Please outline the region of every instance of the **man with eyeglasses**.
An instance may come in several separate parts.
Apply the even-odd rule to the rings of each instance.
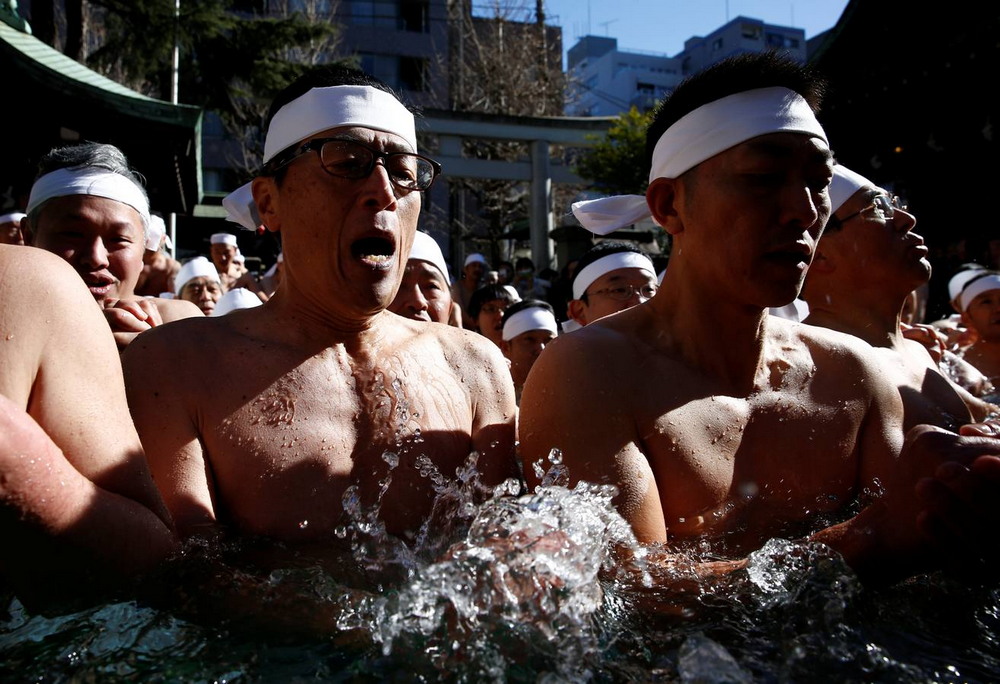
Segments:
[[[901,320],[901,309],[909,293],[931,279],[931,266],[923,238],[913,231],[917,221],[896,198],[861,175],[841,165],[836,165],[830,191],[832,212],[809,269],[802,294],[811,309],[805,323],[835,330],[861,338],[875,348],[882,365],[882,372],[899,389],[904,409],[903,426],[905,430],[920,424],[929,424],[953,430],[974,420],[982,420],[1000,409],[977,398],[947,378],[924,345],[905,336]]]
[[[717,561],[691,564],[692,571],[708,576],[745,569],[746,557],[775,536],[831,546],[866,581],[885,582],[987,551],[999,517],[984,498],[953,487],[943,476],[983,465],[991,474],[972,474],[973,485],[1000,486],[1000,440],[956,434],[922,425],[904,435],[899,391],[884,377],[870,346],[854,337],[768,315],[768,309],[795,300],[830,212],[829,187],[834,157],[816,114],[823,91],[822,82],[809,68],[772,52],[729,57],[687,79],[655,111],[647,135],[650,183],[645,195],[612,197],[573,205],[582,225],[601,235],[650,217],[672,236],[671,255],[659,290],[650,300],[556,339],[534,365],[520,401],[519,450],[525,475],[534,485],[536,463],[544,467],[552,449],[559,449],[571,486],[581,480],[616,486],[614,503],[640,542],[710,553]],[[954,528],[958,554],[940,553],[941,528]],[[967,428],[981,435],[996,434],[996,424]]]
[[[387,311],[399,287],[414,240],[422,198],[440,171],[440,164],[418,153],[414,115],[385,84],[355,69],[328,64],[311,70],[276,96],[268,119],[262,170],[252,182],[252,198],[262,226],[281,234],[284,271],[280,288],[263,305],[201,320],[200,325],[170,326],[125,355],[125,372],[130,404],[158,486],[182,537],[221,524],[238,533],[274,538],[287,543],[332,543],[334,528],[352,522],[340,501],[356,491],[363,509],[376,512],[388,533],[408,540],[430,515],[435,489],[423,459],[448,478],[477,450],[483,483],[494,486],[517,471],[513,456],[515,401],[502,353],[470,331],[411,320]]]
[[[651,259],[640,249],[632,243],[615,240],[607,240],[594,245],[580,259],[571,282],[573,298],[567,305],[567,312],[570,318],[583,326],[604,317],[629,308],[652,298],[657,288],[657,276]]]

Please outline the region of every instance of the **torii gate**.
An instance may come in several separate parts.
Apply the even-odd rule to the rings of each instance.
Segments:
[[[550,265],[552,258],[552,242],[549,236],[553,227],[552,206],[552,183],[586,183],[567,166],[551,163],[550,146],[554,144],[572,147],[593,146],[595,136],[603,136],[614,122],[616,117],[527,117],[454,112],[447,110],[427,109],[418,120],[418,132],[436,135],[439,145],[435,157],[446,167],[448,176],[482,179],[525,181],[529,183],[530,210],[529,219],[532,259],[537,265]],[[463,138],[516,141],[526,143],[530,151],[530,161],[508,161],[475,159],[463,155]]]

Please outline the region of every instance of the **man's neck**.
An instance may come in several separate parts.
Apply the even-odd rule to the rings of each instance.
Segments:
[[[346,310],[332,311],[306,297],[295,294],[292,286],[283,286],[260,308],[262,313],[273,317],[269,326],[290,338],[290,343],[297,344],[296,339],[311,346],[324,347],[343,344],[349,350],[363,343],[374,344],[383,333],[385,318],[395,316],[383,310],[373,314],[353,314]]]
[[[831,308],[821,305],[813,306],[813,302],[809,301],[809,316],[802,322],[859,337],[873,347],[898,348],[903,344],[903,336],[900,330],[900,314],[902,302],[893,314],[889,309],[879,309],[874,306],[870,309]]]
[[[666,276],[661,290],[650,303],[651,310],[668,333],[664,339],[668,352],[690,367],[697,368],[707,375],[732,386],[733,393],[750,393],[762,361],[768,316],[766,309],[720,301],[683,278],[671,279]]]

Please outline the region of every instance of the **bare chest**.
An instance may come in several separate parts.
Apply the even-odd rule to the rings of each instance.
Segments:
[[[361,369],[327,358],[311,359],[282,373],[262,373],[230,388],[228,400],[204,407],[201,429],[215,491],[221,507],[243,529],[279,537],[301,538],[327,534],[343,520],[345,493],[356,494],[365,508],[378,508],[390,531],[403,532],[428,509],[433,498],[432,478],[436,472],[450,478],[471,450],[472,406],[460,380],[449,372],[436,372],[394,356]]]
[[[715,395],[677,400],[658,415],[650,416],[643,430],[644,447],[658,487],[669,536],[674,540],[730,536],[737,547],[779,533],[783,528],[844,507],[855,495],[858,477],[857,440],[864,409],[860,401],[825,399],[821,388],[807,381],[798,387],[756,393],[747,398]]]

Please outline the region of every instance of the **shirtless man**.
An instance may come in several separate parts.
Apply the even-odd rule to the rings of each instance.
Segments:
[[[975,341],[964,353],[963,358],[984,374],[995,387],[1000,386],[1000,273],[993,271],[983,271],[965,285],[959,297],[962,310],[962,319],[964,324],[975,333]]]
[[[162,235],[151,232],[148,199],[139,179],[120,150],[112,145],[88,142],[51,150],[39,163],[39,174],[32,187],[25,217],[22,222],[26,243],[56,254],[73,266],[103,310],[120,348],[127,346],[139,333],[167,322],[200,315],[196,307],[187,302],[136,296],[135,287],[143,267],[143,256],[147,247],[158,246]]]
[[[613,313],[624,310],[649,299],[655,294],[657,287],[657,276],[651,259],[636,246],[625,241],[605,241],[599,243],[586,252],[580,259],[572,280],[573,299],[567,304],[567,312],[572,320],[583,326]]]
[[[212,262],[201,256],[196,256],[184,263],[175,279],[175,298],[194,303],[206,317],[212,314],[217,304],[223,296],[224,290],[218,272]]]
[[[825,133],[813,115],[820,96],[819,83],[804,67],[767,52],[727,59],[687,80],[658,109],[647,136],[652,168],[647,195],[573,207],[582,224],[605,233],[650,215],[673,237],[673,250],[659,291],[651,300],[555,340],[533,369],[522,395],[519,437],[526,476],[557,447],[572,479],[615,484],[619,491],[614,502],[641,541],[697,546],[732,558],[723,568],[741,567],[743,555],[775,536],[807,538],[830,545],[865,579],[893,579],[933,563],[916,519],[931,515],[913,489],[917,479],[934,473],[944,446],[966,447],[965,438],[923,427],[911,433],[904,455],[899,392],[882,378],[869,346],[850,336],[766,315],[768,307],[786,305],[796,297],[830,209],[828,189],[834,164]],[[1000,440],[981,439],[977,447],[989,459],[1000,453]],[[845,509],[860,498],[865,507],[852,518]],[[839,515],[841,522],[825,527],[817,521]],[[941,497],[962,496],[942,489],[932,482]]]
[[[388,309],[396,314],[419,321],[443,323],[462,327],[460,306],[452,299],[449,271],[440,247],[429,234],[418,231],[415,236],[400,288]]]
[[[983,420],[999,409],[971,395],[948,379],[923,344],[905,337],[901,325],[901,310],[908,295],[930,279],[931,268],[923,238],[911,231],[916,224],[915,217],[901,208],[892,195],[853,171],[837,165],[830,190],[832,213],[817,247],[805,281],[802,296],[809,304],[810,313],[804,322],[854,335],[871,344],[882,362],[883,374],[899,389],[904,407],[904,430],[919,424],[931,424],[953,430],[966,423]]]
[[[143,268],[137,280],[135,291],[137,295],[148,297],[158,297],[164,293],[170,293],[174,291],[175,279],[181,267],[180,262],[170,257],[163,247],[169,243],[162,217],[150,214],[151,225],[161,224],[162,236],[156,249],[146,249],[143,258]]]
[[[236,236],[230,233],[222,232],[213,234],[210,238],[210,258],[217,270],[224,291],[241,287],[248,289],[260,295],[261,291],[259,284],[253,276],[245,267],[245,261],[241,260]],[[267,299],[265,294],[261,299]]]
[[[467,256],[463,265],[462,273],[458,281],[452,284],[452,298],[461,307],[463,315],[463,325],[466,329],[475,330],[476,326],[475,316],[469,313],[473,295],[477,289],[485,285],[484,278],[489,269],[489,265],[485,257],[479,253],[472,253]]]
[[[0,534],[6,549],[0,556],[0,573],[30,610],[91,591],[120,587],[125,580],[157,564],[174,550],[176,544],[165,509],[152,480],[127,407],[119,359],[111,333],[81,279],[63,260],[39,249],[0,245],[0,398]]]
[[[311,71],[282,92],[271,106],[262,173],[253,180],[253,198],[266,229],[281,233],[285,269],[280,289],[262,306],[163,327],[139,339],[124,355],[128,399],[156,481],[182,536],[221,522],[240,533],[305,543],[334,541],[332,530],[345,520],[341,497],[354,484],[364,507],[381,502],[380,517],[389,532],[404,538],[417,531],[431,511],[435,486],[417,470],[424,458],[448,478],[477,449],[483,482],[495,484],[516,472],[513,388],[501,352],[473,333],[456,328],[411,321],[386,311],[400,283],[416,230],[422,195],[440,170],[437,163],[417,154],[414,116],[384,84],[356,70],[330,65]],[[387,490],[381,495],[381,482],[397,459]]]
[[[516,302],[506,309],[503,315],[501,348],[505,356],[510,362],[510,370],[515,389],[515,396],[519,400],[524,383],[531,369],[544,350],[558,335],[558,326],[553,309],[549,303],[542,300],[530,299]]]

